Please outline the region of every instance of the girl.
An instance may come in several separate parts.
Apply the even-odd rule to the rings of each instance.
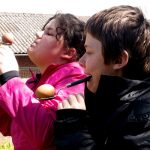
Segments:
[[[0,48],[0,80],[1,84],[0,91],[0,106],[1,110],[0,119],[0,128],[1,132],[12,137],[13,144],[15,150],[52,150],[56,148],[53,142],[53,123],[55,119],[55,112],[57,109],[57,103],[61,101],[68,96],[68,94],[72,93],[84,92],[84,84],[77,85],[77,86],[66,89],[58,90],[63,87],[68,83],[84,77],[85,75],[83,70],[77,62],[79,58],[83,55],[84,51],[84,36],[83,32],[84,28],[84,22],[83,22],[74,16],[70,14],[57,14],[50,18],[45,25],[41,34],[37,34],[37,38],[35,40],[28,49],[28,54],[31,60],[40,70],[40,74],[34,75],[24,84],[18,74],[18,65],[14,56],[12,52],[9,48],[3,47]],[[55,87],[55,98],[51,100],[43,101],[39,101],[36,99],[35,92],[38,87],[44,84],[50,84]]]

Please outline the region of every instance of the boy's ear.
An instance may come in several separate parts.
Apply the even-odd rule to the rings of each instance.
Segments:
[[[65,49],[64,53],[61,54],[61,58],[69,60],[76,59],[77,51],[75,48],[70,48],[66,50]]]
[[[113,67],[115,70],[120,69],[127,65],[129,59],[129,55],[127,51],[125,50],[124,50],[121,55],[116,61]]]

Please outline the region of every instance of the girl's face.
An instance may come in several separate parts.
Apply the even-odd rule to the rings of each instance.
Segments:
[[[50,64],[55,63],[61,63],[61,57],[60,57],[62,53],[64,53],[65,50],[64,45],[64,40],[62,35],[59,39],[58,41],[56,38],[56,29],[57,25],[55,19],[53,19],[46,25],[44,31],[40,33],[40,32],[36,35],[36,39],[35,40],[30,46],[27,51],[30,58],[33,63],[34,63],[40,68],[46,69]]]
[[[102,43],[95,38],[89,33],[87,33],[86,38],[85,44],[86,52],[81,58],[80,61],[79,60],[81,66],[85,69],[85,73],[91,75],[92,75],[92,77],[90,81],[88,81],[87,86],[89,90],[95,93],[98,87],[99,82],[101,74],[109,75],[113,74],[113,64],[109,64],[109,65],[104,64],[104,58],[102,52]]]

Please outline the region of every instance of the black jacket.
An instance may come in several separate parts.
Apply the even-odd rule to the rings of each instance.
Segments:
[[[131,80],[123,78],[117,77],[106,76],[102,76],[99,85],[97,92],[94,94],[87,89],[87,86],[85,89],[85,100],[87,111],[71,109],[57,110],[57,119],[54,125],[55,133],[55,140],[56,146],[58,150],[150,150],[150,78],[146,80],[142,81],[136,80]]]

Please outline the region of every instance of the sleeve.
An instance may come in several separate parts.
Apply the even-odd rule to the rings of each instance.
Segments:
[[[10,130],[11,122],[11,118],[1,107],[0,110],[0,132],[1,132],[3,136],[10,136]]]
[[[72,109],[64,109],[56,111],[57,119],[54,124],[55,142],[55,143],[57,150],[94,150],[96,149],[94,140],[92,138],[88,131],[87,122],[88,117],[87,116],[86,111],[82,110]]]
[[[17,71],[9,71],[5,73],[0,75],[0,84],[3,85],[4,84],[9,80],[15,77],[19,77],[19,72]]]
[[[47,134],[51,135],[52,134],[52,130],[51,130],[53,123],[54,117],[54,113],[53,111],[49,112],[44,109],[39,102],[34,98],[33,97],[33,93],[19,77],[13,77],[0,87],[0,107],[17,123],[27,136],[31,140],[35,143],[41,144],[46,140],[44,139],[48,136]],[[49,140],[50,138],[53,136],[49,136]]]
[[[128,128],[129,132],[123,137],[125,141],[129,141],[130,144],[131,142],[131,145],[130,145],[133,150],[139,149],[142,150],[148,150],[150,147],[150,96],[150,90],[148,93],[145,89],[146,92],[144,93],[140,96],[134,101],[130,104],[130,105],[132,109],[128,117]],[[126,147],[125,143],[124,146],[125,147]],[[138,94],[140,93],[139,91]]]
[[[10,130],[11,122],[11,118],[0,106],[0,131],[3,135],[4,136],[10,136]],[[0,76],[0,83],[1,85],[5,84],[8,80],[14,77],[20,76],[18,75],[20,74],[16,71],[10,71],[5,73],[1,75]]]

